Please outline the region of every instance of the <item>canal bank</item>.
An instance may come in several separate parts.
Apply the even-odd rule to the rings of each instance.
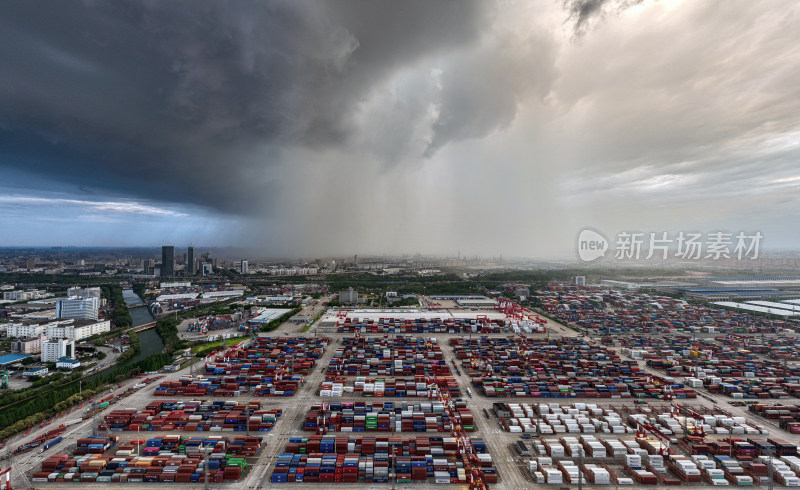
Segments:
[[[82,394],[84,400],[101,392],[100,387],[104,382],[116,384],[122,379],[130,377],[135,366],[144,371],[155,371],[170,361],[169,355],[160,355],[164,348],[164,343],[155,329],[148,329],[137,336],[141,345],[140,351],[132,358],[120,364],[116,364],[86,377],[69,381],[61,385],[47,385],[34,389],[23,398],[13,401],[3,400],[2,411],[3,416],[0,422],[0,438],[5,438],[19,433],[27,426],[40,423],[48,417],[61,411],[69,409],[78,403],[81,399],[78,395]],[[153,319],[145,307],[134,308],[142,311],[136,313],[138,320],[135,324],[141,325],[151,323]]]
[[[154,354],[158,354],[162,352],[164,347],[163,341],[155,329],[149,329],[138,333],[139,342],[141,346],[140,351],[132,358],[124,362],[121,366],[130,365],[140,361]],[[133,321],[132,326],[137,327],[154,321],[154,318],[145,304],[139,296],[131,290],[123,290],[123,295],[130,314]],[[113,365],[84,379],[84,383],[88,383],[108,374],[112,370],[120,367],[120,365]]]

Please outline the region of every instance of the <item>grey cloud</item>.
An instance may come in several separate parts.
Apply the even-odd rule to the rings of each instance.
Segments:
[[[563,3],[564,8],[569,12],[569,18],[574,21],[576,30],[580,30],[591,17],[600,13],[603,5],[609,0],[565,0]]]
[[[520,104],[530,96],[540,101],[548,95],[557,76],[555,66],[556,46],[547,34],[534,29],[523,38],[508,36],[485,39],[481,51],[465,53],[453,59],[442,75],[441,99],[438,104],[438,114],[432,126],[432,139],[425,153],[430,155],[451,141],[482,137],[495,131],[505,129],[513,122]]]

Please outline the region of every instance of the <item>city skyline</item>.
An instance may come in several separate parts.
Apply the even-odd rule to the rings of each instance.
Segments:
[[[470,255],[557,257],[572,254],[579,230],[590,226],[611,235],[625,230],[763,233],[765,249],[795,249],[800,233],[791,224],[800,209],[798,93],[800,20],[794,3],[712,2],[565,1],[543,2],[374,2],[312,3],[200,3],[188,10],[183,3],[59,4],[43,10],[24,3],[10,5],[0,24],[0,34],[9,48],[0,54],[0,206],[1,246],[119,246],[197,243],[251,247],[266,256],[403,253],[446,254],[459,249]]]

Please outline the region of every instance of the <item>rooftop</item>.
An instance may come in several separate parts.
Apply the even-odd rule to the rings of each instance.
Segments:
[[[3,366],[9,364],[15,363],[32,356],[29,354],[7,354],[9,355],[0,356],[0,366]]]

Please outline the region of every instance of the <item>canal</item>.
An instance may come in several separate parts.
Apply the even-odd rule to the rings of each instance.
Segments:
[[[141,298],[132,290],[123,290],[123,296],[133,321],[132,325],[135,327],[152,322],[154,319],[152,315]]]
[[[152,322],[154,318],[145,304],[139,296],[132,290],[123,290],[123,295],[133,321],[132,325],[135,327]],[[161,353],[164,346],[161,337],[156,333],[155,329],[149,329],[138,334],[141,346],[141,352],[129,361],[129,363],[137,362],[153,354]]]
[[[151,355],[162,352],[164,345],[162,340],[154,328],[138,333],[141,346],[141,351],[131,359],[126,362],[123,366],[129,365],[139,361]],[[130,314],[133,320],[133,326],[137,326],[152,322],[154,319],[140,297],[131,290],[123,290],[123,296],[129,308]],[[80,382],[83,382],[84,386],[102,376],[109,374],[112,369],[119,366],[113,365],[80,380],[72,381],[61,386],[59,388],[74,386]],[[26,403],[31,399],[27,398],[6,405],[5,409],[11,406]]]
[[[162,340],[154,328],[137,333],[141,346],[141,351],[131,359],[124,364],[132,364],[144,359],[148,356],[162,352],[164,345]],[[152,322],[154,318],[149,311],[145,304],[139,296],[131,290],[123,290],[123,295],[133,321],[132,325],[135,327]],[[90,376],[87,381],[92,381],[105,374],[109,368],[117,366],[112,366]]]

